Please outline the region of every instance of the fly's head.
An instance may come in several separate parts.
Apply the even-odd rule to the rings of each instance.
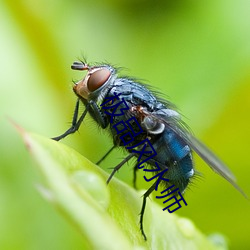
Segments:
[[[87,72],[86,76],[81,80],[74,85],[73,89],[76,95],[82,99],[86,100],[93,99],[97,99],[100,95],[104,93],[103,90],[104,92],[105,87],[111,84],[116,76],[116,73],[114,68],[108,65],[93,66],[89,66],[88,64],[81,62],[74,62],[71,67],[72,69],[77,70],[86,70]]]

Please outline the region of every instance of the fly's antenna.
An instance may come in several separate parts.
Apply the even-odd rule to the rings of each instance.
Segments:
[[[76,62],[73,62],[72,66],[71,64],[71,69],[76,70],[89,70],[90,67],[85,63],[83,62],[74,61]]]

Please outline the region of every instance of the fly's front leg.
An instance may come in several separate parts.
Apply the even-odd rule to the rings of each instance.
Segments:
[[[77,131],[79,128],[81,124],[89,109],[89,104],[87,105],[85,110],[80,117],[78,121],[77,118],[78,120],[79,104],[79,98],[76,103],[71,127],[64,133],[62,135],[52,138],[54,140],[58,141],[62,139],[70,134],[71,134]]]
[[[90,107],[89,112],[91,115],[100,126],[104,129],[108,126],[108,122],[107,115],[104,113],[102,111],[97,104],[97,103],[92,100],[90,100],[89,103]]]

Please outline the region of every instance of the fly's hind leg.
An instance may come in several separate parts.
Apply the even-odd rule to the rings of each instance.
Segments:
[[[144,193],[143,197],[143,201],[141,210],[140,215],[140,229],[145,241],[147,240],[146,234],[145,234],[143,226],[143,222],[144,214],[146,206],[146,200],[148,197],[154,190],[157,183],[157,181]]]

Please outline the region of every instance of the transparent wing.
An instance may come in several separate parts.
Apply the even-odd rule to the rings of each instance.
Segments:
[[[245,194],[241,188],[237,185],[235,176],[233,174],[225,164],[209,149],[201,142],[191,134],[182,122],[178,116],[163,115],[162,112],[159,114],[150,114],[155,118],[153,119],[158,119],[158,121],[164,124],[164,125],[172,130],[194,150],[212,169],[213,170],[220,175],[230,183],[243,195],[248,199],[247,195]]]

